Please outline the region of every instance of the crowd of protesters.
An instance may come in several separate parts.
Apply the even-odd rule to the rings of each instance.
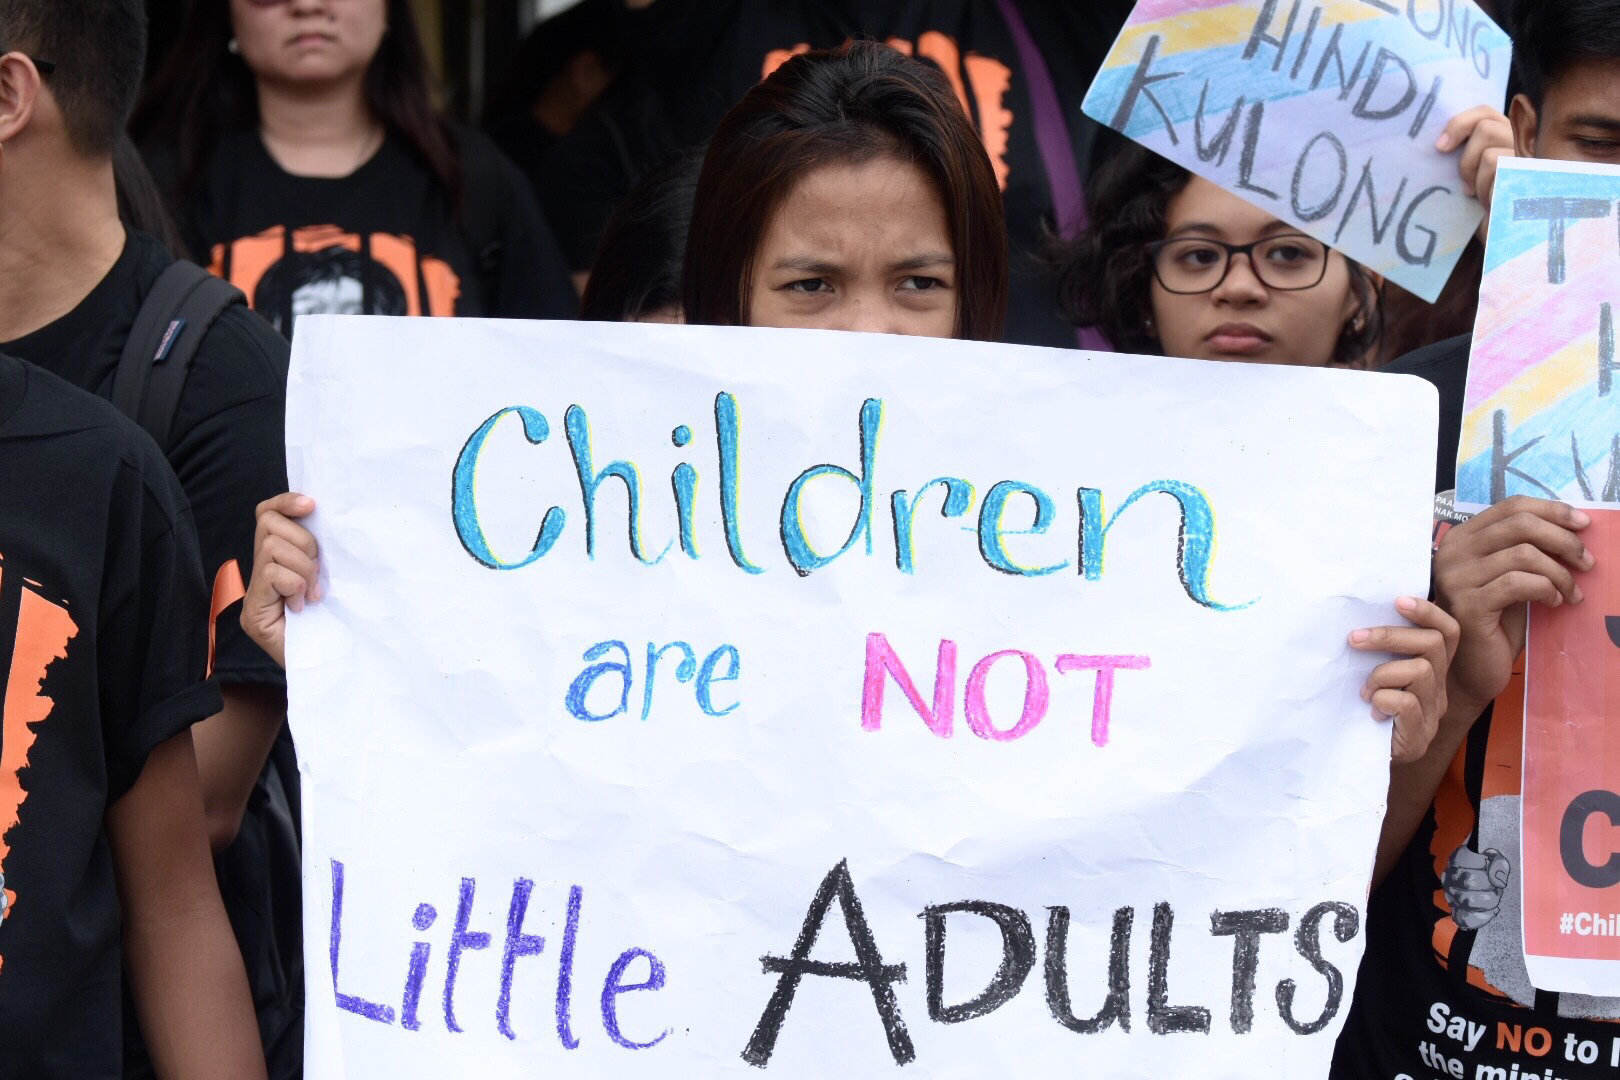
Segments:
[[[1437,490],[1450,489],[1480,265],[1477,244],[1438,305],[1425,305],[1309,235],[1083,118],[1077,106],[1131,7],[1129,0],[588,0],[536,28],[478,130],[442,115],[408,0],[192,0],[176,46],[148,78],[142,0],[0,0],[0,654],[10,655],[0,734],[0,1077],[300,1077],[303,1000],[296,751],[287,733],[283,646],[286,612],[320,600],[310,498],[286,491],[283,414],[290,339],[305,313],[658,321],[868,331],[1262,363],[1394,369],[1429,378],[1442,394]],[[1347,648],[1395,656],[1374,670],[1363,695],[1393,730],[1390,810],[1379,847],[1365,961],[1333,1076],[1371,1080],[1411,1073],[1433,1003],[1486,1022],[1559,1024],[1587,1039],[1620,1019],[1620,1001],[1559,999],[1457,944],[1501,896],[1488,855],[1437,846],[1482,812],[1478,758],[1524,642],[1527,604],[1581,603],[1584,514],[1555,502],[1516,498],[1452,529],[1436,548],[1434,597],[1398,600],[1409,626],[1346,629]],[[1491,8],[1515,35],[1515,95],[1453,117],[1436,149],[1456,155],[1461,184],[1487,204],[1502,155],[1620,163],[1620,0],[1520,0]]]

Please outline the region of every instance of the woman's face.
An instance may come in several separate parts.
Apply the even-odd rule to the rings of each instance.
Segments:
[[[1180,242],[1160,251],[1158,276],[1151,283],[1154,330],[1167,356],[1324,367],[1335,359],[1335,350],[1348,322],[1364,316],[1344,257],[1301,235],[1297,229],[1196,175],[1168,205],[1165,240]],[[1195,244],[1198,240],[1240,245],[1268,242],[1249,257],[1233,256],[1225,280],[1208,292],[1191,295],[1172,293],[1159,279],[1167,275],[1181,288],[1200,288],[1202,273],[1218,278],[1227,252],[1211,244]],[[1303,284],[1325,269],[1316,285],[1291,292],[1269,286]]]
[[[766,229],[753,265],[747,323],[753,326],[832,329],[946,338],[955,334],[958,307],[957,268],[944,205],[930,178],[915,165],[885,156],[859,164],[829,164],[807,174],[787,194]]]
[[[309,86],[361,77],[376,55],[387,27],[387,0],[230,0],[231,21],[241,57],[258,80],[294,86]]]

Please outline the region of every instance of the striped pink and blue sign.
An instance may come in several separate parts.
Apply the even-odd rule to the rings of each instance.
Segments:
[[[1447,155],[1434,146],[1450,117],[1479,104],[1503,105],[1511,56],[1509,37],[1471,0],[1140,0],[1082,105],[1086,114],[1287,221],[1427,300],[1437,298],[1484,213],[1478,201],[1463,192],[1455,152]]]

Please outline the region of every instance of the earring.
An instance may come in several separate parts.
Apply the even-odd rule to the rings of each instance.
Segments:
[[[233,55],[240,55],[240,47],[236,38],[233,36],[228,40],[226,48],[229,53]]]

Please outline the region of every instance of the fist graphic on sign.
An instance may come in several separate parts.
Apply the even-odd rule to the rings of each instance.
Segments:
[[[1462,929],[1477,930],[1488,924],[1498,913],[1501,901],[1511,877],[1511,864],[1500,852],[1493,848],[1481,853],[1474,852],[1465,845],[1458,848],[1452,855],[1442,880],[1444,891],[1455,921]]]

